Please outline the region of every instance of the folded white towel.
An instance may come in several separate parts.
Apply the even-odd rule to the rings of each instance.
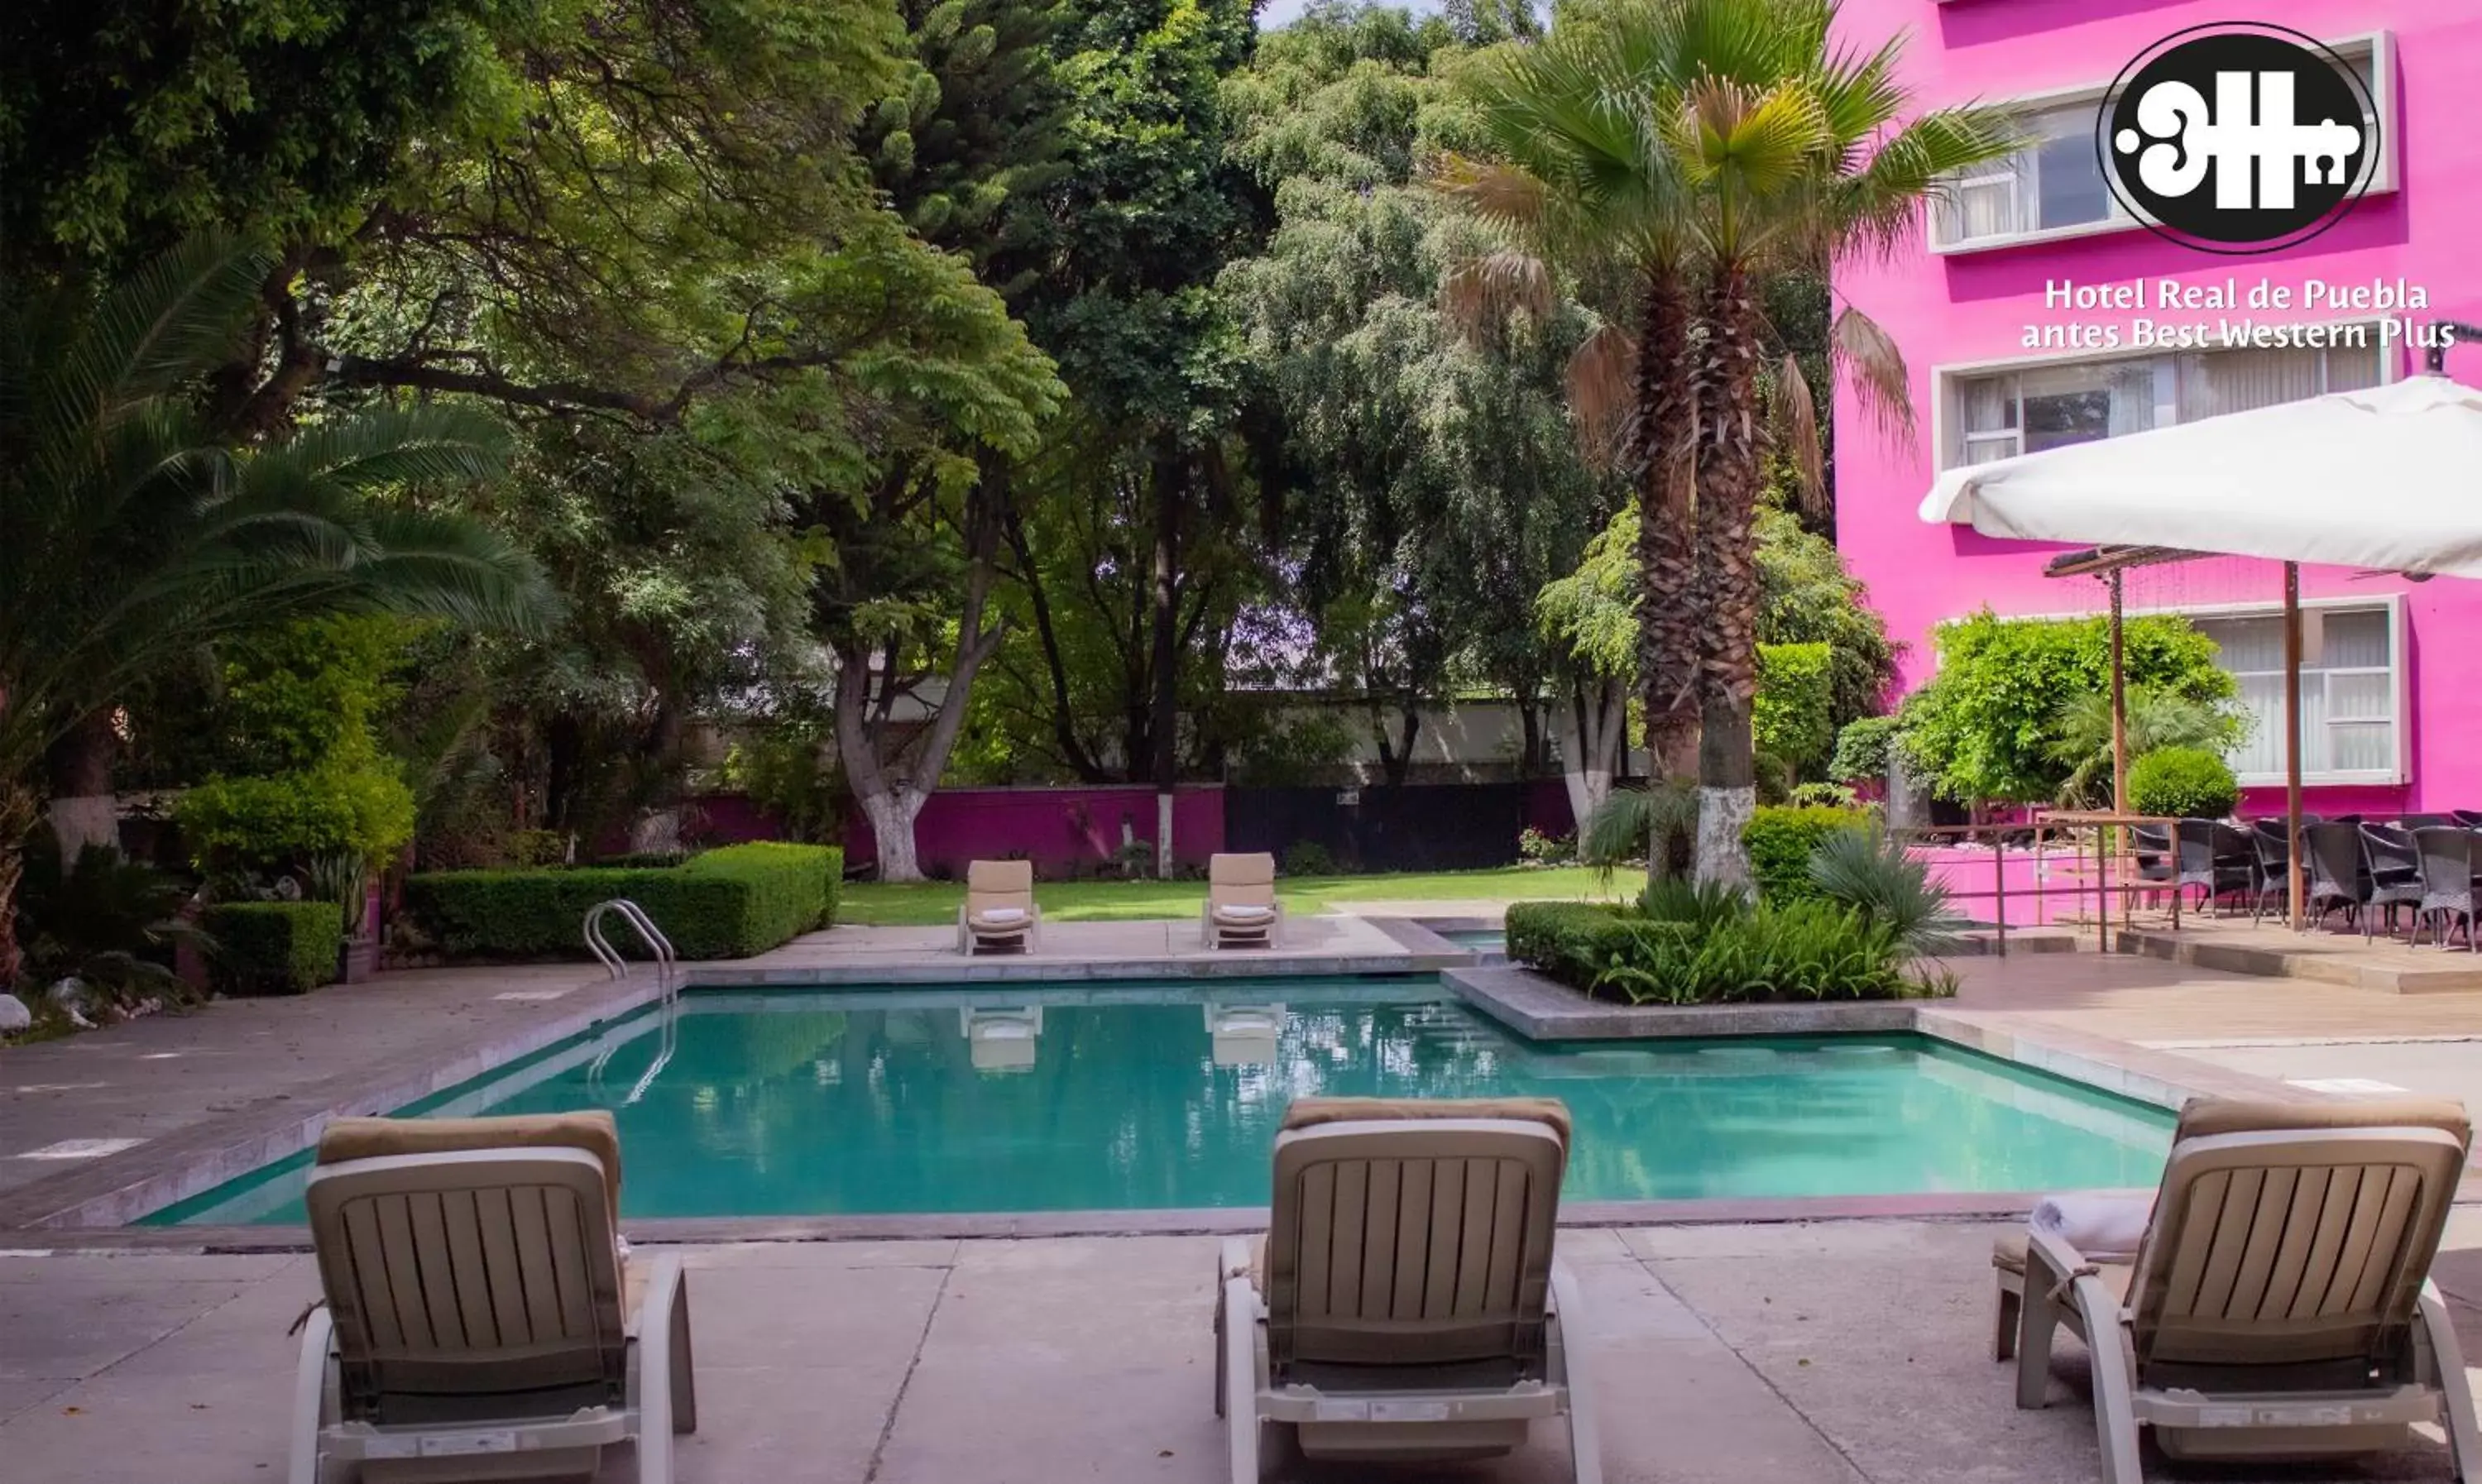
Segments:
[[[1272,920],[1275,914],[1275,908],[1262,906],[1222,906],[1215,909],[1214,915],[1217,920],[1237,923],[1253,923]]]
[[[2058,1236],[2086,1259],[2099,1262],[2133,1263],[2151,1219],[2153,1198],[2152,1193],[2085,1192],[2047,1197],[2037,1203],[2028,1218],[2031,1228]]]
[[[973,914],[971,919],[974,923],[990,926],[1010,925],[1029,921],[1029,914],[1025,910],[1017,908],[989,908]]]

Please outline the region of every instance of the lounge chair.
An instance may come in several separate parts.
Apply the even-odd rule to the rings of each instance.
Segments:
[[[2140,1484],[2139,1429],[2152,1426],[2165,1454],[2178,1458],[2310,1458],[2374,1451],[2410,1442],[2412,1424],[2444,1424],[2460,1479],[2482,1479],[2482,1440],[2457,1338],[2429,1272],[2471,1140],[2469,1119],[2454,1100],[2407,1098],[2310,1102],[2197,1100],[2185,1107],[2164,1175],[2132,1252],[2111,1262],[2080,1251],[2068,1235],[2034,1224],[1994,1250],[2000,1293],[1999,1355],[2017,1357],[2019,1407],[2045,1406],[2052,1332],[2064,1324],[2088,1343],[2105,1484]]]
[[[1580,1308],[1572,1278],[1551,1253],[1570,1126],[1566,1107],[1552,1099],[1400,1100],[1303,1098],[1289,1106],[1275,1143],[1271,1231],[1256,1250],[1244,1239],[1225,1242],[1219,1275],[1217,1411],[1227,1421],[1232,1484],[1258,1484],[1264,1427],[1291,1427],[1305,1455],[1364,1462],[1446,1461],[1497,1456],[1523,1443],[1533,1420],[1566,1417],[1573,1479],[1599,1484],[1601,1473],[1590,1386],[1562,1324]]]
[[[678,1258],[629,1256],[617,1233],[620,1153],[611,1115],[592,1112],[491,1119],[338,1119],[324,1130],[304,1198],[326,1303],[307,1315],[297,1379],[290,1484],[319,1484],[329,1464],[368,1483],[591,1474],[604,1445],[634,1439],[643,1484],[671,1484],[673,1435],[696,1430],[687,1289]]]
[[[1008,949],[1030,952],[1040,945],[1041,914],[1033,893],[1034,878],[1031,861],[972,861],[967,869],[966,895],[958,914],[958,950],[969,956],[985,949]]]
[[[1275,894],[1275,861],[1272,855],[1262,854],[1217,854],[1210,857],[1207,898],[1201,909],[1201,941],[1205,947],[1273,947],[1279,941],[1282,928],[1282,909]]]

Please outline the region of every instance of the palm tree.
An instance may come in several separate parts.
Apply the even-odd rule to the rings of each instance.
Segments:
[[[1913,97],[1897,79],[1902,40],[1859,53],[1831,40],[1838,0],[1771,0],[1757,5],[1691,0],[1708,55],[1730,58],[1690,81],[1661,124],[1687,201],[1687,230],[1705,273],[1697,311],[1703,335],[1693,378],[1698,398],[1697,549],[1706,643],[1700,674],[1701,727],[1699,879],[1746,882],[1749,868],[1740,835],[1756,805],[1752,727],[1760,596],[1754,539],[1763,428],[1756,407],[1765,327],[1757,288],[1764,275],[1889,252],[1905,241],[1924,206],[1958,171],[2012,152],[2020,141],[2008,114],[1973,106],[1927,111],[1897,127]]]
[[[491,416],[449,408],[381,410],[317,423],[265,447],[237,451],[211,434],[193,402],[201,376],[230,357],[275,257],[253,245],[206,236],[177,247],[96,299],[23,282],[0,282],[0,987],[19,973],[13,893],[40,799],[33,774],[47,752],[113,707],[133,683],[204,646],[304,616],[370,607],[523,629],[540,625],[553,602],[530,558],[475,521],[387,497],[414,488],[487,478],[504,464],[507,433]]]
[[[1755,692],[1757,587],[1753,530],[1764,424],[1757,413],[1765,327],[1757,292],[1770,273],[1816,269],[1853,252],[1891,247],[1947,173],[2009,152],[2018,142],[2006,115],[1973,107],[1932,112],[1892,132],[1911,96],[1893,78],[1900,43],[1855,55],[1831,45],[1836,0],[1622,0],[1566,21],[1547,42],[1509,52],[1479,69],[1473,87],[1484,129],[1501,162],[1452,164],[1444,181],[1474,209],[1587,283],[1618,278],[1613,314],[1572,365],[1571,395],[1583,429],[1612,426],[1611,408],[1627,407],[1618,445],[1640,478],[1640,680],[1646,691],[1648,739],[1660,777],[1688,772],[1691,738],[1700,784],[1700,878],[1746,881],[1740,832],[1756,801],[1750,714]],[[1879,329],[1848,306],[1834,321],[1833,350],[1873,407],[1909,428],[1902,362]],[[1799,371],[1788,366],[1775,381],[1803,463],[1814,465],[1817,441]]]

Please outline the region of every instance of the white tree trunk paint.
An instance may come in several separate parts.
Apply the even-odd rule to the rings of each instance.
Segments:
[[[1699,812],[1694,860],[1696,879],[1702,883],[1713,882],[1735,887],[1749,886],[1748,859],[1741,837],[1756,809],[1755,787],[1723,788],[1703,786],[1698,789]]]
[[[1172,880],[1174,870],[1174,794],[1170,792],[1157,792],[1157,826],[1155,859],[1155,874],[1159,880]]]
[[[90,844],[103,845],[118,853],[119,846],[118,828],[118,799],[114,794],[53,798],[49,801],[48,819],[60,843],[64,862],[72,867],[82,851]]]

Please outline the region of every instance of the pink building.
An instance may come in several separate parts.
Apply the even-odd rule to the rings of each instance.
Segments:
[[[1934,626],[1985,605],[2005,616],[2095,614],[2106,605],[2099,581],[2045,578],[2043,566],[2064,548],[2000,541],[1919,521],[1914,510],[1939,469],[2394,379],[2420,369],[2417,338],[2434,320],[2482,320],[2482,132],[2472,121],[2482,84],[2482,0],[2265,0],[2240,9],[2207,0],[1845,0],[1843,26],[1858,43],[1906,34],[1905,73],[1923,103],[2003,102],[2023,106],[2040,142],[2013,161],[1965,179],[1914,247],[1887,261],[1840,268],[1837,294],[1892,333],[1911,369],[1917,431],[1912,447],[1878,432],[1848,387],[1837,396],[1838,543],[1901,641],[1908,686],[1930,673]],[[2094,144],[2098,99],[2126,64],[2175,31],[2238,17],[2283,25],[2321,40],[2362,74],[2378,108],[2382,152],[2368,196],[2329,231],[2298,246],[2257,256],[2218,255],[2162,240],[2125,213],[2103,182]],[[2305,567],[2302,590],[2317,640],[2304,688],[2305,764],[2310,808],[2331,813],[2482,808],[2482,583]],[[2218,640],[2260,725],[2234,763],[2258,811],[2282,778],[2281,567],[2251,559],[2215,559],[2129,572],[2129,610],[2186,612]],[[2331,327],[2327,344],[2227,348],[2226,321]],[[2450,351],[2449,374],[2482,382],[2482,344]],[[2161,345],[2168,325],[2204,331],[2204,343]]]

